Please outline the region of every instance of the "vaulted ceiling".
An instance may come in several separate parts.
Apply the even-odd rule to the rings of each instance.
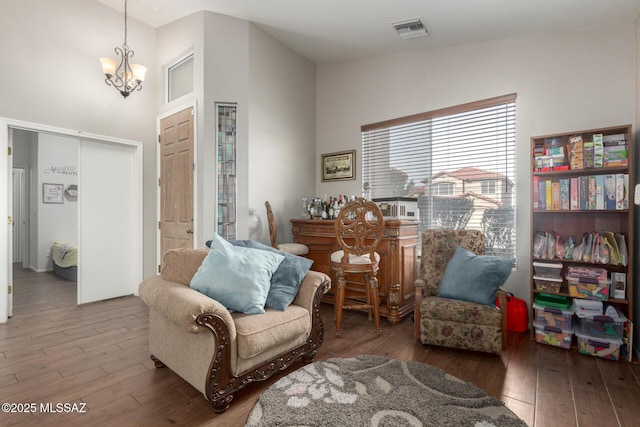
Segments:
[[[436,48],[487,41],[530,36],[549,32],[574,31],[634,23],[640,10],[640,0],[128,0],[128,15],[155,28],[198,11],[204,10],[251,21],[280,41],[315,63],[326,63],[393,53]],[[420,17],[429,32],[427,36],[404,40],[400,38],[391,23]],[[97,0],[117,10],[123,10],[124,0]]]

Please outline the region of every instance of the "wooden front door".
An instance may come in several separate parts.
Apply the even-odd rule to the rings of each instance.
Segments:
[[[159,183],[160,189],[160,224],[159,222],[161,247],[160,260],[169,249],[181,247],[193,248],[194,218],[194,127],[193,108],[189,108],[161,120],[160,143],[161,162]]]

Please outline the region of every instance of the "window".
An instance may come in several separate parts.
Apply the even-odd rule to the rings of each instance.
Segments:
[[[174,64],[167,68],[167,102],[170,102],[193,91],[194,78],[193,73],[194,68],[193,65],[194,60],[193,53],[192,53],[180,59]]]
[[[481,182],[481,194],[496,194],[496,185],[495,180],[486,180]]]
[[[415,197],[418,202],[420,221],[420,235],[426,228],[477,229],[484,232],[487,254],[515,257],[515,139],[516,95],[512,94],[481,101],[362,126],[363,174],[363,185],[369,186],[372,199],[395,196]]]
[[[453,183],[438,183],[433,185],[433,194],[438,196],[453,195]]]
[[[226,239],[235,239],[237,230],[236,213],[236,120],[236,106],[227,104],[216,104],[217,118],[217,231],[219,235]]]

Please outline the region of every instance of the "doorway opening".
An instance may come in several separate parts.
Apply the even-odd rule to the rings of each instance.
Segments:
[[[78,246],[77,259],[77,304],[136,293],[136,287],[142,276],[142,145],[137,142],[0,118],[0,175],[5,176],[9,185],[0,187],[0,199],[7,202],[1,204],[0,213],[10,219],[7,227],[0,227],[0,240],[8,243],[0,247],[0,323],[6,322],[13,313],[12,295],[14,260],[35,271],[51,271],[53,264],[52,244],[53,240],[76,241]],[[37,142],[26,149],[20,143],[21,136]],[[13,172],[16,153],[19,159],[14,166],[29,173]],[[55,141],[67,144],[63,149],[56,145]],[[21,151],[27,151],[28,161],[22,156]],[[13,216],[19,216],[18,224],[13,223]],[[14,210],[14,204],[25,205]],[[18,181],[14,189],[14,175]],[[20,195],[14,198],[14,192]]]

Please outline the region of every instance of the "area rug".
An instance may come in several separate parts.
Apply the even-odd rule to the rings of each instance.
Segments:
[[[505,407],[503,402],[491,397],[474,385],[456,378],[438,368],[417,362],[397,360],[379,356],[360,356],[349,359],[336,358],[307,365],[287,375],[269,387],[262,395],[249,415],[246,427],[285,426],[387,426],[391,427],[414,426],[527,426],[515,414]]]

